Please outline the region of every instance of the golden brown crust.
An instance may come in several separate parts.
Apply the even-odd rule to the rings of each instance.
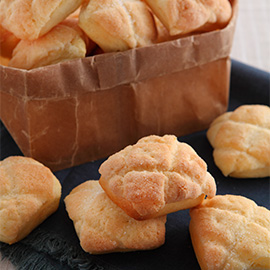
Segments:
[[[16,46],[20,40],[17,38],[10,32],[3,28],[1,24],[0,25],[0,56],[9,60],[11,58],[13,50]]]
[[[50,215],[57,210],[61,194],[61,186],[59,182],[49,169],[44,166],[40,163],[30,158],[13,156],[15,157],[10,157],[0,162],[0,237],[0,241],[11,244],[20,240],[28,235],[32,230],[46,219]]]
[[[239,107],[233,112],[228,112],[215,119],[207,132],[208,139],[214,149],[213,154],[215,162],[225,176],[229,176],[242,178],[255,177],[263,177],[270,176],[270,109],[268,106],[260,105],[244,105]]]
[[[8,66],[8,64],[10,60],[10,58],[4,57],[0,55],[0,65],[4,66]]]
[[[258,269],[270,269],[270,252],[269,248],[270,238],[270,211],[263,207],[259,207],[251,200],[241,196],[229,195],[222,196],[218,195],[211,199],[207,199],[199,206],[190,210],[191,221],[190,224],[190,232],[193,246],[199,263],[202,270],[223,270]]]
[[[13,55],[9,63],[9,66],[12,67],[24,69],[31,69],[48,65],[54,64],[71,59],[82,58],[86,56],[87,45],[89,49],[91,43],[92,49],[95,47],[94,43],[89,41],[85,34],[83,32],[78,26],[78,19],[67,19],[53,28],[50,32],[34,41],[25,40],[21,40],[13,51]]]
[[[78,24],[79,20],[78,15],[79,17],[79,10],[78,10],[72,14],[59,25],[65,25],[69,27],[74,29],[80,36],[84,41],[86,46],[86,55],[90,54],[92,52],[97,48],[97,44],[92,41],[83,31],[79,26]]]
[[[62,21],[69,15],[77,9],[81,4],[83,0],[75,0],[71,1],[61,0],[50,0],[46,1],[38,0],[34,1],[30,0],[1,0],[0,5],[0,22],[5,28],[11,32],[17,37],[21,39],[32,40],[36,39],[50,31],[52,28]]]
[[[116,51],[120,51],[152,44],[156,37],[156,31],[153,16],[144,2],[137,0],[128,1],[126,0],[92,0],[90,1],[86,1],[82,7],[79,18],[79,24],[80,26],[90,38],[100,46],[104,52]]]
[[[231,17],[232,9],[229,0],[201,0],[197,1],[189,0],[145,0],[155,14],[167,28],[172,36],[182,34],[189,33],[198,30],[204,30],[208,31],[209,30],[221,28],[225,26],[228,22]]]
[[[166,41],[168,41],[172,38],[171,37],[168,30],[167,29],[159,19],[153,14],[153,16],[154,18],[157,31],[157,34],[156,41],[154,42],[158,43]]]
[[[101,165],[99,171],[101,175],[99,182],[109,197],[130,216],[137,219],[146,219],[195,206],[194,199],[198,205],[203,199],[204,195],[211,197],[215,196],[216,186],[213,178],[207,171],[207,167],[205,163],[189,145],[178,142],[176,137],[171,135],[166,135],[162,137],[156,136],[149,136],[141,139],[135,145],[127,147],[121,151],[113,155]]]
[[[73,189],[69,195],[65,199],[66,208],[70,218],[73,220],[76,231],[83,249],[87,252],[95,254],[124,251],[141,250],[157,248],[163,244],[165,240],[165,228],[166,216],[144,221],[137,221],[131,218],[121,209],[110,200],[100,186],[98,181],[87,181]]]

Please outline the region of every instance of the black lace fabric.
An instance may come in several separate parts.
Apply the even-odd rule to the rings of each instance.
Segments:
[[[19,242],[12,245],[5,244],[0,242],[0,250],[4,258],[9,259],[19,270],[44,270],[67,269],[94,270],[113,269],[104,263],[84,252],[79,248],[77,246],[73,245],[59,235],[51,232],[47,232],[38,228],[35,230],[27,237]]]

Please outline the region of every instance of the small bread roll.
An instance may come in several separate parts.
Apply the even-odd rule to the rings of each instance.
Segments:
[[[26,237],[29,233],[49,216],[57,210],[61,194],[61,185],[51,171],[40,163],[30,158],[15,156],[4,159],[0,164],[0,241],[10,244],[14,243]]]
[[[199,263],[202,270],[239,270],[270,269],[270,251],[269,247],[270,239],[270,211],[266,208],[257,206],[255,202],[242,196],[228,195],[223,196],[219,195],[211,199],[207,199],[199,206],[190,210],[191,221],[190,224],[190,233],[193,246]]]
[[[200,0],[196,1],[192,0],[144,0],[148,4],[155,14],[167,28],[172,36],[182,34],[189,33],[198,30],[202,31],[203,30],[207,31],[224,27],[228,22],[231,17],[232,12],[231,3],[227,0]]]
[[[214,149],[213,154],[215,163],[225,176],[237,177],[238,178],[265,177],[270,176],[270,107],[263,105],[244,105],[239,107],[233,112],[228,112],[220,116],[213,121],[207,133],[207,137]]]
[[[64,61],[77,58],[81,58],[85,57],[87,50],[88,39],[80,29],[74,22],[77,19],[67,19],[52,29],[50,32],[36,40],[32,41],[25,40],[21,40],[13,51],[13,55],[9,63],[9,66],[12,67],[24,69],[31,69],[44,66],[58,63]]]
[[[206,164],[188,144],[178,142],[176,137],[172,135],[166,135],[162,137],[156,136],[150,136],[140,139],[135,145],[129,146],[108,158],[100,167],[99,171],[101,175],[100,184],[109,197],[130,216],[139,220],[151,218],[163,215],[183,209],[187,209],[200,204],[206,195],[210,197],[215,196],[216,190],[216,185],[212,176],[208,173]]]
[[[63,21],[66,17],[76,10],[81,4],[83,0],[50,0],[46,1],[40,0],[32,1],[34,0],[1,0],[0,5],[0,21],[4,27],[15,35],[19,39],[33,40],[37,39],[48,32],[55,26],[59,23]]]
[[[91,39],[101,47],[104,52],[119,51],[123,51],[132,48],[144,46],[152,44],[156,37],[156,30],[154,20],[152,15],[145,3],[139,0],[92,0],[90,1],[86,1],[82,6],[79,18],[79,25]]]
[[[113,252],[153,249],[162,245],[165,240],[165,228],[166,216],[144,221],[137,221],[131,218],[121,209],[113,203],[102,189],[97,181],[87,181],[73,189],[69,195],[65,199],[66,208],[70,218],[73,220],[76,231],[80,241],[81,247],[87,252],[93,254],[97,254]]]

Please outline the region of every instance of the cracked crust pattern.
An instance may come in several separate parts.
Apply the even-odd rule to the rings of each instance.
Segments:
[[[228,112],[218,117],[211,125],[207,133],[208,139],[214,149],[213,154],[215,162],[225,176],[229,176],[242,178],[255,177],[263,177],[270,176],[270,109],[268,106],[260,105],[244,105],[239,107],[233,112]]]
[[[86,36],[78,26],[77,23],[78,19],[67,19],[56,26],[48,33],[44,35],[36,40],[32,41],[26,40],[21,40],[16,47],[13,52],[12,58],[9,63],[9,66],[12,67],[24,69],[31,69],[44,66],[49,65],[55,64],[67,60],[85,57],[87,49],[88,39],[87,41]]]
[[[156,218],[143,221],[138,221],[130,217],[120,208],[111,201],[100,186],[98,181],[87,181],[73,189],[72,191],[65,199],[66,208],[70,218],[72,219],[82,247],[85,251],[94,254],[114,252],[153,249],[159,247],[165,242],[165,230],[166,216]]]
[[[40,163],[30,158],[13,156],[15,157],[10,157],[0,162],[0,241],[11,244],[16,242],[27,236],[30,232],[50,215],[57,210],[61,194],[61,186],[59,182],[48,168],[47,168]]]
[[[154,217],[192,207],[201,202],[205,195],[212,197],[216,194],[216,187],[214,179],[207,171],[207,165],[187,143],[179,143],[174,135],[166,135],[162,137],[152,135],[141,139],[135,145],[129,146],[113,155],[101,165],[99,170],[101,177],[99,181],[102,187],[110,198],[130,216],[137,219],[145,219]]]
[[[195,31],[209,31],[215,29],[223,28],[228,22],[231,16],[232,10],[230,2],[227,0],[199,0],[195,1],[191,0],[146,0],[147,3],[153,11],[154,13],[166,27],[170,33],[171,36],[189,33]]]
[[[219,195],[211,199],[207,199],[199,206],[190,210],[191,221],[190,224],[190,231],[192,242],[197,258],[202,270],[215,270],[270,269],[270,230],[269,226],[270,222],[270,211],[266,208],[257,206],[255,202],[242,196],[228,195],[223,196]]]
[[[153,43],[157,35],[153,16],[144,2],[137,0],[93,0],[89,1],[86,1],[82,6],[79,18],[79,25],[89,37],[92,40],[100,46],[104,52],[119,51],[123,51],[132,48],[149,45]]]
[[[0,22],[4,28],[13,33],[17,38],[25,40],[34,40],[47,33],[55,26],[62,21],[69,15],[77,9],[81,4],[83,0],[75,0],[71,1],[63,0],[46,0],[48,1],[38,0],[34,1],[30,0],[1,0],[0,5]]]

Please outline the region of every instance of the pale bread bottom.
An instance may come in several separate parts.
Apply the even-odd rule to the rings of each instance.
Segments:
[[[261,178],[270,176],[270,167],[268,166],[269,167],[259,168],[255,170],[250,170],[238,172],[233,172],[229,174],[229,176],[239,178]]]
[[[194,199],[188,199],[177,202],[169,203],[165,205],[166,206],[155,215],[152,217],[157,217],[161,216],[181,210],[189,209],[194,207],[202,203],[205,197],[205,195],[203,194]]]

